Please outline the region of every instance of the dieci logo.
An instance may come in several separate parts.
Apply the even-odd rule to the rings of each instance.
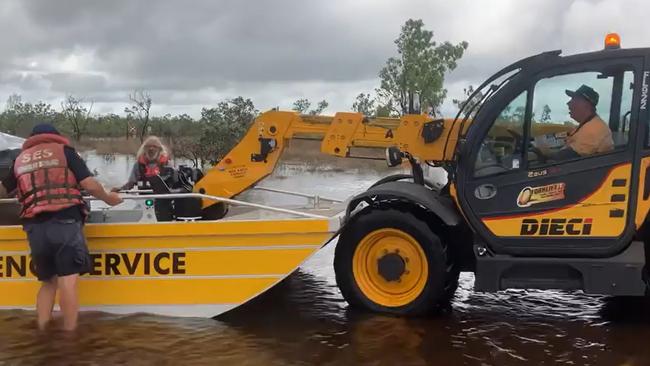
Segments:
[[[554,219],[544,218],[540,220],[536,219],[523,219],[522,221],[520,235],[525,236],[534,236],[532,235],[549,236],[578,235],[590,235],[592,226],[592,218],[572,218],[568,219],[564,218],[552,218]]]
[[[565,197],[564,193],[565,183],[556,183],[537,187],[525,187],[519,194],[517,200],[517,205],[520,207],[528,207],[534,204],[564,199]]]

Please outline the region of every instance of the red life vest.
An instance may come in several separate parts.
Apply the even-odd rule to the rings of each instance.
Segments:
[[[27,139],[24,143],[21,152],[14,162],[14,174],[17,179],[18,198],[22,206],[20,218],[31,218],[43,212],[56,212],[77,205],[84,205],[78,183],[73,173],[69,168],[64,151],[64,146],[69,145],[69,141],[64,137],[54,134],[38,134]]]
[[[168,162],[168,158],[167,155],[161,154],[157,160],[150,161],[144,154],[138,158],[138,162],[140,167],[141,178],[147,178],[155,176],[159,174],[162,167],[166,166]]]

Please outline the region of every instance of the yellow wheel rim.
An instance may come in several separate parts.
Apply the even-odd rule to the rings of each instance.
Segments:
[[[355,280],[359,288],[368,299],[382,306],[391,307],[398,307],[406,305],[414,301],[422,292],[426,284],[428,276],[428,265],[424,251],[417,241],[410,235],[400,230],[392,228],[382,228],[374,231],[366,235],[359,243],[353,255],[353,272]],[[387,271],[386,262],[392,262],[391,270]]]

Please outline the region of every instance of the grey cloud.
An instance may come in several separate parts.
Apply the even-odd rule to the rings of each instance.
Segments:
[[[10,86],[22,90],[30,91],[44,89],[48,87],[45,82],[44,78],[42,76],[33,74],[5,73],[0,76],[0,81],[5,87]]]
[[[51,90],[68,94],[82,95],[86,95],[106,88],[107,84],[106,78],[100,75],[71,73],[52,73],[44,76],[44,79],[48,80],[51,84]]]
[[[0,44],[4,56],[0,63],[0,81],[6,84],[2,90],[14,87],[25,93],[39,89],[38,96],[50,94],[52,99],[71,92],[84,94],[108,106],[128,102],[128,92],[135,88],[149,89],[155,101],[171,110],[203,103],[216,103],[218,98],[243,95],[264,105],[275,106],[299,95],[317,99],[328,95],[332,109],[349,109],[355,94],[372,91],[367,85],[378,86],[377,74],[386,59],[396,53],[394,42],[403,23],[407,18],[423,18],[427,28],[434,30],[435,40],[469,41],[469,50],[447,79],[453,90],[463,90],[458,86],[464,83],[476,85],[502,67],[522,57],[552,49],[582,50],[600,46],[600,40],[606,31],[619,28],[635,37],[631,44],[643,44],[649,34],[643,14],[650,10],[643,0],[564,1],[510,0],[483,2],[459,0],[453,2],[414,0],[398,2],[382,0],[348,2],[342,0],[320,1],[281,0],[256,2],[200,0],[181,2],[173,0],[146,1],[142,0],[91,1],[77,0],[7,0],[0,5]],[[59,59],[79,51],[92,55],[85,70],[39,70],[40,74],[24,76],[20,72],[30,60],[43,61]],[[631,14],[626,8],[640,9]]]
[[[28,1],[25,10],[34,27],[48,29],[54,36],[50,47],[72,50],[73,45],[95,49],[103,71],[153,82],[153,86],[175,85],[182,81],[190,84],[207,85],[226,81],[329,80],[347,80],[374,76],[392,46],[389,41],[383,50],[367,48],[360,42],[355,24],[342,23],[315,2],[262,2],[255,4],[232,2],[194,1],[182,6],[177,2],[150,2],[136,1],[98,2],[70,1],[58,2]],[[308,16],[295,16],[302,13]]]

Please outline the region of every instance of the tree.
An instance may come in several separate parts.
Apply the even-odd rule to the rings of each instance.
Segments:
[[[306,98],[303,98],[296,100],[293,105],[292,110],[293,110],[301,114],[305,114],[311,105],[311,102]]]
[[[551,120],[551,110],[548,104],[545,104],[543,107],[541,116],[540,121],[543,123],[549,123]]]
[[[525,107],[521,106],[517,106],[511,116],[511,120],[514,122],[519,123],[523,123],[525,116]]]
[[[40,101],[35,104],[22,102],[21,97],[17,95],[13,95],[8,98],[6,110],[0,116],[0,127],[3,131],[14,135],[27,136],[35,124],[46,122],[54,123],[57,120],[58,114],[50,104]]]
[[[83,102],[81,98],[76,98],[72,95],[68,95],[65,100],[61,104],[62,110],[61,114],[65,121],[70,124],[72,129],[74,138],[76,141],[80,141],[82,135],[85,133],[94,102],[90,102],[90,106],[87,108],[82,104]]]
[[[190,147],[191,153],[198,157],[202,162],[209,161],[214,164],[218,161],[237,144],[250,127],[258,113],[250,99],[244,99],[242,96],[220,103],[215,108],[203,108],[201,112],[201,119],[202,129],[198,144]]]
[[[11,94],[8,98],[5,105],[5,110],[0,117],[0,131],[12,134],[16,134],[16,128],[17,124],[15,111],[17,110],[22,103],[22,97],[17,94]]]
[[[174,156],[192,161],[194,167],[203,168],[207,161],[215,161],[212,146],[203,144],[200,142],[201,136],[184,136],[176,139],[172,148]]]
[[[204,134],[205,128],[205,124],[195,120],[190,116],[186,114],[182,114],[174,116],[167,114],[161,117],[152,117],[150,124],[152,133],[156,135],[164,137],[167,142],[167,146],[171,149],[173,156],[191,160],[195,167],[203,167],[204,163],[208,161],[211,144],[206,144],[201,142],[201,138]]]
[[[301,114],[319,115],[328,107],[329,103],[325,100],[319,102],[316,109],[309,110],[311,103],[307,98],[303,98],[295,101],[293,105],[292,110],[293,110]]]
[[[378,106],[376,112],[376,117],[398,117],[398,113],[397,113],[395,108],[390,100],[387,104],[383,104]]]
[[[123,129],[125,122],[125,118],[113,113],[109,113],[109,114],[97,116],[96,118],[92,119],[92,128],[86,132],[86,135],[97,137],[118,137],[123,135]]]
[[[132,103],[131,107],[125,107],[124,111],[127,115],[129,120],[137,120],[140,124],[140,131],[139,135],[141,143],[144,139],[145,134],[146,135],[150,117],[150,111],[152,100],[150,96],[146,91],[140,90],[136,90],[131,94],[129,94],[129,98]],[[127,139],[128,137],[128,130],[129,128],[127,124]]]
[[[318,103],[317,108],[310,111],[309,112],[310,115],[320,115],[329,105],[329,103],[325,100],[323,100]]]
[[[368,94],[360,93],[356,98],[352,106],[352,110],[361,113],[365,116],[373,116],[376,114],[375,105],[375,101],[368,92]]]
[[[402,27],[399,37],[395,40],[399,56],[389,58],[379,74],[381,81],[379,90],[380,95],[394,101],[393,107],[398,107],[402,114],[419,112],[417,106],[426,109],[430,108],[435,114],[446,96],[446,91],[443,86],[445,72],[455,69],[457,60],[461,58],[469,43],[464,41],[456,45],[446,42],[439,45],[432,40],[433,32],[424,29],[424,24],[422,20],[409,19]]]
[[[452,103],[460,110],[466,107],[465,112],[471,111],[470,117],[474,117],[478,110],[477,104],[483,99],[483,94],[480,92],[475,95],[470,101],[469,97],[475,92],[474,88],[471,84],[469,87],[463,89],[463,92],[465,99],[460,100],[458,99],[453,99]]]
[[[13,93],[9,96],[6,103],[5,110],[14,110],[18,105],[22,104],[22,97],[18,94]]]

